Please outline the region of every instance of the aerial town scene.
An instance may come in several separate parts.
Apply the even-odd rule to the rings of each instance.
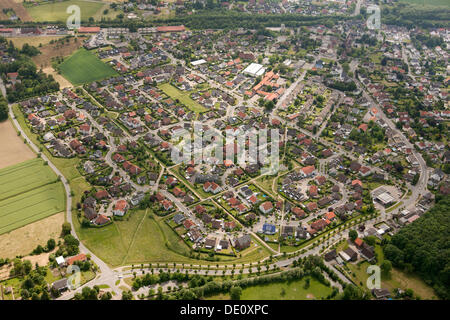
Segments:
[[[450,300],[450,64],[450,2],[446,0],[0,0],[0,300]]]

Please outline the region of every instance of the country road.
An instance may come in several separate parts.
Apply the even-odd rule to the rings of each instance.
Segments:
[[[11,119],[15,126],[32,150],[38,154],[41,154],[41,158],[48,163],[48,166],[54,171],[57,176],[59,176],[64,187],[66,195],[66,219],[71,225],[71,233],[76,239],[80,240],[77,235],[72,221],[72,199],[70,186],[68,181],[60,171],[50,160],[44,153],[40,152],[39,148],[31,141],[25,132],[21,127],[14,114],[12,108],[12,104],[9,104],[9,114]],[[91,259],[98,267],[101,275],[99,282],[103,283],[103,278],[107,279],[113,275],[113,271],[109,267],[108,265],[99,258],[92,252],[80,241],[79,247],[81,252],[90,255]],[[118,291],[114,284],[110,285],[112,288]],[[73,293],[74,291],[70,292]]]

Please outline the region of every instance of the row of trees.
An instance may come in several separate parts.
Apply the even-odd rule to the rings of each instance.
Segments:
[[[0,122],[5,121],[7,118],[8,120],[8,104],[6,100],[3,96],[0,95]]]

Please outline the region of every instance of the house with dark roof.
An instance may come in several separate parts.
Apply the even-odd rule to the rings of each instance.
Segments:
[[[251,241],[251,236],[248,234],[246,234],[236,239],[234,245],[236,249],[242,250],[247,248],[250,247]]]
[[[385,299],[390,297],[390,293],[389,290],[381,288],[382,289],[372,289],[372,293],[375,297],[377,299]]]
[[[330,251],[325,254],[324,257],[325,261],[329,262],[330,261],[336,258],[337,257],[337,253],[335,249],[334,249]]]
[[[52,283],[52,288],[57,291],[62,292],[68,289],[68,280],[67,278],[63,278],[63,279],[58,280]]]

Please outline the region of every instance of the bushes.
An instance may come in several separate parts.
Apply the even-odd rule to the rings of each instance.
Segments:
[[[71,226],[69,222],[65,222],[64,224],[63,222],[62,229],[62,234],[63,236],[67,235],[71,233]]]
[[[4,121],[8,119],[8,105],[6,101],[3,97],[0,97],[0,122]]]

